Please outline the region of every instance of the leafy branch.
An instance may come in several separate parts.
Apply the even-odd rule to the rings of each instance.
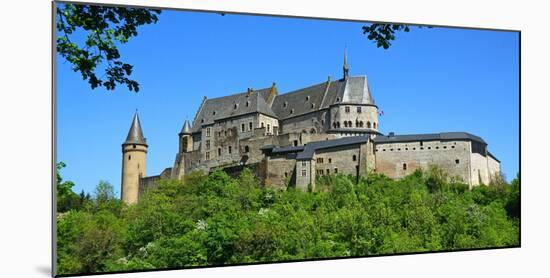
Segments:
[[[60,55],[73,65],[72,70],[80,73],[83,79],[88,81],[92,89],[103,86],[108,90],[114,90],[117,84],[125,84],[130,91],[139,92],[139,83],[130,78],[133,71],[133,66],[122,61],[117,45],[127,43],[129,39],[138,35],[137,28],[142,25],[157,23],[160,10],[151,9],[65,4],[60,4],[56,10],[57,23],[56,28],[58,32],[57,43],[57,50]],[[86,31],[86,36],[83,46],[79,46],[72,38],[78,30]],[[98,77],[99,65],[105,65],[104,73]]]

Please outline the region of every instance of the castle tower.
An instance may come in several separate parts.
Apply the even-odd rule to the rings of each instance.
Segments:
[[[182,129],[179,134],[180,141],[180,145],[179,152],[181,153],[185,152],[189,152],[193,150],[193,142],[191,134],[191,128],[188,120],[186,120]]]
[[[146,157],[148,145],[146,143],[146,138],[144,138],[137,112],[136,112],[126,139],[122,145],[122,151],[123,155],[122,164],[122,173],[121,198],[125,203],[130,204],[137,203],[139,196],[139,187],[140,179],[145,176],[146,170]]]

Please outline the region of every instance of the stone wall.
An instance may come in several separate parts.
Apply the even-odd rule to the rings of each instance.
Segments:
[[[447,172],[452,176],[456,176],[467,183],[471,182],[470,175],[470,142],[466,141],[430,141],[426,142],[383,143],[375,143],[376,163],[376,171],[394,179],[400,178],[410,174],[417,169],[427,169],[432,165],[437,165]]]

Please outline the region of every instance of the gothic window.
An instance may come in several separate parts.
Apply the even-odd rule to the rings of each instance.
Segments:
[[[357,109],[357,113],[361,113],[362,111],[362,107],[358,106]]]
[[[340,102],[340,98],[338,96],[336,99],[336,102]]]
[[[350,113],[350,108],[351,107],[347,106],[345,108],[345,113]]]
[[[288,172],[285,172],[284,174],[285,178],[288,178]]]
[[[326,174],[329,175],[330,175],[330,169],[326,169]]]

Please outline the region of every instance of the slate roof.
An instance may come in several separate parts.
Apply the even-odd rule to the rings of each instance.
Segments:
[[[187,120],[185,120],[184,127],[183,125],[181,132],[180,130],[180,134],[191,134],[191,128],[189,124],[189,121]]]
[[[138,115],[137,111],[134,115],[132,123],[126,139],[123,144],[137,144],[146,145],[146,139],[144,138]]]
[[[317,150],[337,147],[342,146],[358,144],[366,143],[370,139],[365,136],[353,136],[347,137],[332,140],[316,141],[306,144],[304,150],[297,155],[296,160],[308,160],[312,159],[314,154]]]
[[[252,113],[261,113],[281,120],[305,114],[327,108],[334,104],[341,103],[349,103],[375,105],[368,84],[366,76],[357,76],[331,81],[330,80],[304,88],[287,93],[278,95],[269,100],[270,91],[275,87],[270,87],[249,92],[239,93],[211,99],[205,99],[201,105],[192,125],[191,132],[198,132],[205,125],[213,124],[217,120]],[[238,106],[235,110],[235,104]]]
[[[334,104],[342,103],[368,104],[373,105],[375,104],[371,94],[366,76],[356,76],[345,79],[341,79],[332,81],[327,81],[304,88],[294,91],[276,96],[271,108],[279,117],[279,119],[285,119],[305,114],[327,108]]]
[[[273,117],[277,117],[277,115],[272,111],[270,106],[266,103],[271,87],[262,89],[249,91],[242,93],[234,94],[218,98],[206,99],[199,109],[199,111],[193,122],[192,132],[197,132],[205,125],[213,124],[217,120],[258,112]],[[235,104],[238,107],[235,109]]]
[[[420,141],[459,140],[469,140],[487,144],[481,137],[469,133],[463,132],[443,132],[445,133],[422,134],[397,135],[389,136],[378,136],[374,138],[374,143],[382,143],[405,142]]]

